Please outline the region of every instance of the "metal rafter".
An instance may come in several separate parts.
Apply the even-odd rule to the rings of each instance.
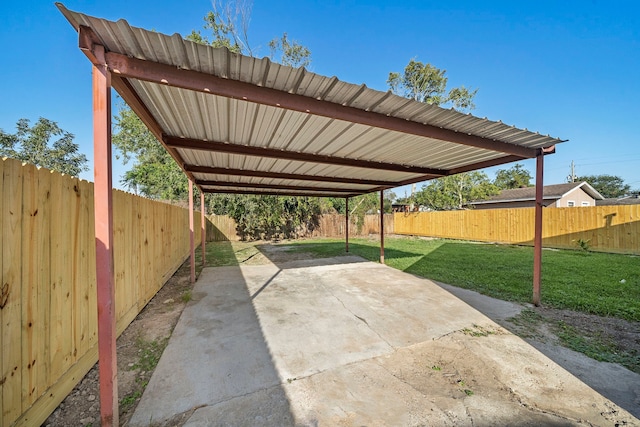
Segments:
[[[187,149],[243,155],[259,157],[292,160],[316,163],[355,167],[371,169],[426,174],[436,177],[445,175],[446,171],[438,169],[366,160],[323,155],[311,153],[297,152],[254,146],[233,144],[215,141],[207,141],[185,138],[180,138],[164,135],[163,138],[165,145],[174,149]]]
[[[284,196],[296,196],[319,197],[339,198],[350,197],[354,197],[359,195],[366,194],[366,192],[353,192],[349,194],[339,193],[331,193],[330,190],[322,189],[318,192],[300,191],[259,191],[243,190],[223,188],[208,188],[204,185],[202,191],[208,193],[233,194],[271,195]]]
[[[370,191],[369,189],[337,188],[331,188],[307,186],[278,184],[264,184],[240,182],[216,181],[200,180],[195,182],[201,186],[237,187],[244,188],[260,188],[278,190],[317,191],[329,191],[331,192],[353,194],[355,192],[366,192]]]
[[[188,172],[220,175],[253,177],[305,181],[339,183],[346,183],[364,185],[389,186],[394,186],[398,184],[393,181],[366,179],[359,179],[355,178],[297,174],[244,169],[223,168],[185,164],[183,169]],[[428,179],[427,177],[420,180]]]

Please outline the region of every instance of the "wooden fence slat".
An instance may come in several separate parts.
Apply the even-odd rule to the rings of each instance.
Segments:
[[[2,420],[4,425],[9,425],[18,418],[22,411],[22,385],[21,354],[22,347],[21,302],[21,272],[22,212],[22,182],[23,170],[20,162],[9,162],[5,161],[3,173],[3,193],[4,201],[3,206],[2,239],[2,301],[3,342],[2,351],[2,367],[3,407]]]
[[[5,425],[4,408],[4,385],[6,378],[4,362],[4,325],[8,318],[8,314],[6,321],[4,315],[5,295],[5,291],[8,291],[8,287],[5,287],[4,274],[4,268],[2,252],[2,248],[4,244],[4,239],[0,239],[0,324],[0,425]],[[5,214],[4,213],[4,165],[6,161],[0,158],[0,188],[3,192],[3,196],[0,199],[0,230],[3,227]]]
[[[49,303],[46,299],[48,283],[42,281],[44,256],[49,254],[44,249],[42,222],[42,216],[39,211],[40,198],[38,180],[39,176],[36,167],[32,165],[23,166],[22,226],[22,234],[21,238],[22,246],[21,266],[22,270],[22,299],[21,303],[22,313],[22,399],[23,405],[30,406],[43,391],[41,378],[45,376],[40,373],[39,369],[46,369],[44,352],[46,336],[44,326],[48,320],[43,315],[42,306]]]

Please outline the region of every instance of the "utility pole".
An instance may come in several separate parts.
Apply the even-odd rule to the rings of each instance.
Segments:
[[[570,175],[566,178],[569,180],[567,181],[572,183],[576,181],[575,168],[575,164],[573,160],[571,163],[570,171]]]
[[[411,189],[411,197],[410,202],[411,200],[410,206],[410,210],[413,211],[414,209],[415,201],[416,183],[413,183]]]

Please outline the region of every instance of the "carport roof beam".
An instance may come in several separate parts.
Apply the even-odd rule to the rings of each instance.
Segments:
[[[184,164],[185,171],[197,173],[220,175],[237,176],[266,178],[292,180],[320,182],[339,183],[345,183],[361,185],[372,185],[388,187],[396,186],[397,182],[372,179],[362,179],[346,177],[327,176],[286,173],[246,169],[225,168]],[[426,179],[421,176],[421,180]]]
[[[249,156],[291,160],[334,165],[338,165],[380,170],[394,171],[429,175],[433,178],[446,175],[447,171],[431,168],[358,159],[301,152],[297,152],[256,146],[232,144],[223,142],[213,141],[207,141],[173,137],[164,135],[163,140],[166,146],[174,149],[178,149],[182,148],[187,149],[245,155]]]

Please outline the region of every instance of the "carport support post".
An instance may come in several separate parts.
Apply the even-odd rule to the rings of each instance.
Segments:
[[[536,307],[540,305],[541,272],[542,266],[542,229],[543,207],[543,168],[544,150],[539,148],[536,157],[536,194],[535,217],[534,242],[534,260],[533,283],[533,303]]]
[[[191,283],[195,283],[195,255],[194,232],[194,214],[193,191],[193,182],[189,179],[189,216],[190,238],[190,279]]]
[[[112,156],[111,149],[111,77],[106,65],[103,46],[95,45],[94,52],[96,60],[92,69],[93,97],[94,153],[94,203],[96,262],[97,304],[100,406],[101,425],[107,427],[119,425],[117,377],[116,332],[113,242]]]
[[[346,203],[345,210],[345,218],[346,216],[345,225],[345,245],[346,249],[345,249],[348,254],[349,250],[349,197],[345,198]]]
[[[385,263],[384,248],[384,192],[382,189],[380,192],[380,263],[383,264]]]
[[[200,196],[201,220],[201,240],[202,262],[202,267],[204,268],[206,264],[206,253],[205,249],[206,241],[206,233],[205,210],[205,197],[204,192],[201,191]]]

